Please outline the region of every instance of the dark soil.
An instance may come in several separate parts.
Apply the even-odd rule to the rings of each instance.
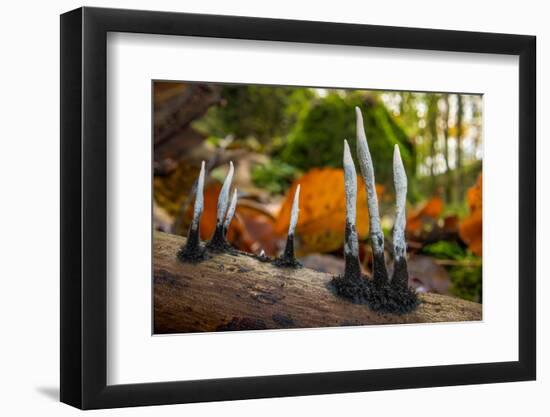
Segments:
[[[302,264],[295,258],[294,251],[294,234],[288,235],[288,236],[284,252],[280,257],[276,258],[273,262],[274,265],[278,267],[291,268],[301,268]]]
[[[216,226],[215,231],[210,241],[206,245],[206,249],[211,252],[218,253],[233,253],[235,250],[231,245],[226,239],[224,231],[222,226]]]
[[[284,255],[280,257],[273,260],[273,265],[278,266],[276,267],[291,268],[300,268],[303,266],[297,259],[293,258],[286,258]]]
[[[383,252],[380,254],[373,254],[373,282],[377,285],[384,286],[388,281],[388,275],[386,267],[385,257]]]
[[[416,293],[413,289],[393,286],[388,282],[381,284],[375,284],[374,281],[365,277],[358,279],[350,279],[340,276],[333,278],[330,284],[335,291],[339,296],[347,299],[356,304],[366,304],[372,311],[395,314],[405,314],[414,311],[420,303]]]
[[[200,246],[199,231],[198,229],[194,231],[190,230],[186,244],[180,248],[177,254],[177,257],[180,261],[190,263],[197,263],[202,261],[208,258],[204,248]]]

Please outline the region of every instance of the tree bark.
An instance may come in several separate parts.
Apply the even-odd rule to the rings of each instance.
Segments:
[[[250,330],[410,323],[451,322],[481,320],[481,304],[435,294],[420,294],[422,303],[414,312],[404,315],[380,314],[372,311],[365,305],[355,304],[336,295],[330,287],[331,275],[304,268],[297,269],[279,268],[250,255],[242,253],[213,255],[208,259],[197,264],[181,263],[175,255],[185,242],[186,238],[155,231],[154,238],[154,334],[238,330]]]
[[[446,180],[445,193],[447,205],[448,204],[452,203],[452,173],[449,161],[449,124],[450,108],[449,95],[447,94],[444,99],[445,103],[444,124],[444,155],[446,166],[446,170],[445,174]]]
[[[427,125],[429,130],[430,142],[430,155],[431,161],[430,166],[431,188],[432,195],[436,193],[436,175],[435,170],[436,150],[436,146],[438,139],[437,128],[438,104],[438,97],[436,94],[432,94],[429,99],[428,108],[428,118]]]
[[[461,94],[457,94],[457,103],[456,126],[456,142],[457,140],[456,149],[456,186],[457,202],[463,201],[464,197],[463,172],[463,155],[462,151],[463,121],[463,99]]]

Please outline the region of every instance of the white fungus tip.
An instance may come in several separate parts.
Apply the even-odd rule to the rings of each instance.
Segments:
[[[351,155],[351,153],[349,145],[346,139],[344,139],[344,146],[343,161],[344,165],[350,161],[353,161]]]
[[[193,216],[192,225],[192,229],[196,229],[198,227],[203,209],[203,194],[205,174],[205,163],[206,162],[202,161],[201,168],[197,182],[195,199]]]
[[[406,252],[405,227],[406,229],[406,205],[407,183],[407,178],[400,152],[399,146],[396,144],[394,148],[393,161],[393,166],[394,184],[396,196],[396,216],[393,233],[394,251],[396,259],[404,257]]]
[[[346,219],[350,225],[356,225],[356,210],[357,188],[357,176],[354,163],[351,154],[347,140],[344,140],[344,153],[343,157],[344,177],[344,187],[346,203]]]
[[[400,150],[398,144],[395,144],[394,147],[394,156],[393,154],[394,164],[397,159],[401,160]]]
[[[356,118],[357,129],[359,130],[359,126],[364,133],[363,118],[362,113],[359,107],[356,106],[355,108]]]
[[[223,184],[218,198],[217,207],[217,225],[222,224],[226,216],[227,209],[229,204],[229,193],[233,177],[234,171],[234,166],[231,160],[229,170]]]
[[[371,155],[369,149],[362,116],[360,109],[356,106],[356,124],[357,146],[357,154],[358,162],[363,179],[365,183],[367,194],[367,201],[369,213],[370,232],[373,244],[373,249],[374,253],[383,253],[384,247],[383,242],[384,238],[380,221],[378,205],[378,201],[376,193],[374,169]]]
[[[234,216],[236,208],[237,202],[237,195],[238,193],[236,188],[235,187],[232,197],[227,213],[225,218],[224,227],[227,230]]]
[[[361,111],[359,107],[355,107],[356,113],[356,129],[357,145],[358,157],[361,155],[365,155],[366,158],[367,154],[370,159],[370,155],[368,147],[366,134],[365,132],[363,119]]]
[[[344,157],[348,154],[350,154],[350,150],[349,145],[347,139],[344,139]]]
[[[301,185],[299,183],[295,191],[293,203],[291,211],[291,217],[288,232],[289,235],[294,234],[295,228],[298,220],[299,208],[299,197]]]
[[[394,148],[393,161],[394,184],[397,192],[399,192],[403,189],[405,189],[405,195],[402,197],[406,197],[407,179],[406,173],[404,167],[400,152],[399,146],[396,144]]]

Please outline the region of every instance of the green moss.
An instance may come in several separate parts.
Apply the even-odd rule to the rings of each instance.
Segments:
[[[440,241],[433,244],[427,245],[422,249],[423,253],[439,259],[449,259],[457,262],[457,265],[447,266],[446,268],[449,274],[451,281],[451,286],[450,290],[451,294],[466,300],[481,302],[482,298],[482,267],[481,258],[474,255],[468,252],[456,242]]]
[[[443,241],[439,241],[432,244],[427,245],[422,249],[423,253],[434,257],[440,259],[447,259],[458,260],[465,259],[467,255],[466,251],[458,244],[455,242]]]
[[[471,267],[459,267],[457,266],[448,268],[452,284],[450,290],[451,294],[464,299],[477,302],[482,302],[482,265]]]
[[[271,194],[280,194],[287,190],[294,179],[298,177],[300,171],[293,166],[277,160],[272,160],[266,164],[253,166],[251,173],[252,179],[255,185],[263,189],[267,189]]]
[[[212,106],[204,117],[194,122],[193,127],[204,134],[214,137],[222,138],[232,134],[237,141],[253,138],[260,144],[270,147],[272,142],[288,134],[295,121],[301,114],[309,109],[309,104],[315,96],[311,89],[294,87],[278,87],[255,85],[225,85],[221,90],[222,102],[221,106]]]
[[[393,119],[383,104],[379,103],[375,97],[367,96],[363,93],[341,94],[337,92],[331,92],[326,96],[317,100],[308,111],[301,114],[289,135],[287,143],[280,153],[281,160],[304,170],[323,166],[342,167],[343,140],[347,138],[355,158],[356,127],[354,106],[359,106],[363,113],[365,128],[375,168],[377,182],[390,184],[392,180],[392,171],[393,145],[398,143],[406,167],[410,170],[412,148],[404,131]]]

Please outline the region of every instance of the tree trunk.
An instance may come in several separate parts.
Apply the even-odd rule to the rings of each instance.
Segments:
[[[451,168],[449,162],[449,145],[448,141],[449,133],[449,118],[450,110],[449,95],[446,95],[445,101],[444,128],[443,135],[444,133],[444,155],[446,166],[446,171],[445,176],[446,180],[445,195],[447,204],[450,204],[452,201],[452,173]]]
[[[463,112],[463,100],[461,95],[457,93],[457,106],[456,129],[456,139],[457,143],[456,148],[456,190],[457,202],[463,201],[464,197],[463,174],[463,165],[462,144],[463,128],[462,124]]]
[[[431,193],[435,195],[436,189],[436,175],[435,171],[436,151],[436,146],[438,138],[437,132],[438,98],[434,93],[430,97],[428,107],[428,121],[427,123],[429,132],[430,140],[430,155],[431,161],[430,165],[431,187]]]
[[[447,322],[481,320],[481,304],[435,294],[424,294],[420,296],[422,303],[414,312],[404,315],[380,314],[372,311],[365,305],[353,303],[336,295],[330,287],[331,275],[305,268],[295,269],[279,268],[245,253],[212,255],[209,259],[197,264],[182,264],[175,255],[185,242],[186,238],[155,231],[154,238],[154,334],[216,331],[225,330],[250,330],[406,323]]]

